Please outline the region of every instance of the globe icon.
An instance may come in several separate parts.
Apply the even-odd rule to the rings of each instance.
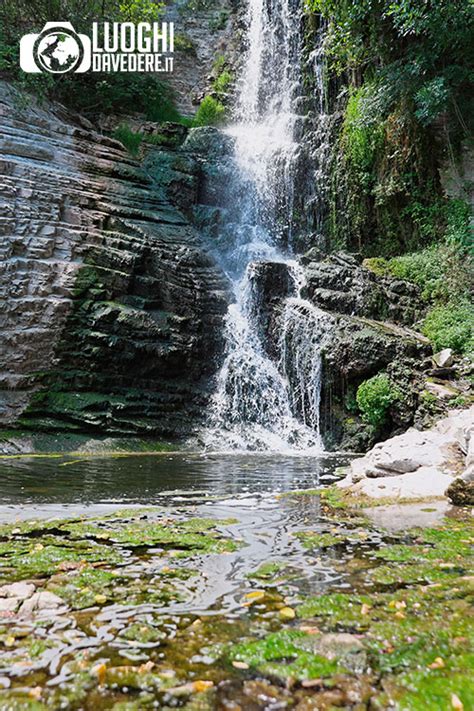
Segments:
[[[66,29],[61,28],[57,30],[53,29],[40,36],[39,40],[36,44],[35,50],[36,58],[41,67],[45,70],[52,73],[65,73],[75,69],[81,60],[82,47],[75,35],[75,34]]]

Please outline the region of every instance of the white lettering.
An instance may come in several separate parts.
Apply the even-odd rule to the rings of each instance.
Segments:
[[[137,25],[137,48],[138,52],[149,53],[151,50],[151,40],[150,35],[151,31],[151,27],[149,23],[142,22]]]
[[[127,52],[135,52],[135,25],[130,22],[126,22],[121,24],[120,32],[121,40],[121,51],[126,53]]]

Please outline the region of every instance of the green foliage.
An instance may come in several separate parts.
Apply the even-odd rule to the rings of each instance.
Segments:
[[[343,128],[343,146],[353,166],[360,174],[361,180],[366,183],[370,182],[374,162],[377,150],[380,146],[383,139],[383,126],[371,120],[363,110],[364,104],[370,97],[370,87],[364,87],[352,93],[347,104]]]
[[[115,130],[112,135],[123,144],[132,155],[136,156],[138,153],[140,145],[142,141],[142,136],[140,133],[132,131],[126,124],[120,124]]]
[[[447,264],[446,250],[434,245],[419,252],[408,254],[393,258],[387,263],[387,270],[391,275],[417,284],[422,290],[422,297],[427,301],[435,299],[445,300],[449,298],[449,284],[446,278]]]
[[[419,249],[442,236],[447,227],[438,172],[439,130],[441,122],[454,150],[468,134],[467,128],[474,108],[469,87],[472,81],[471,39],[474,27],[474,17],[469,0],[441,0],[435,3],[416,0],[398,0],[389,3],[373,0],[350,2],[343,0],[308,0],[309,12],[322,14],[327,23],[325,50],[330,73],[347,77],[349,97],[342,127],[333,156],[329,226],[332,247],[355,249],[369,256],[389,256]]]
[[[155,2],[155,0],[119,0],[118,7],[120,20],[131,22],[138,24],[140,22],[150,22],[158,21],[162,14],[165,6],[165,2]]]
[[[210,96],[206,96],[202,101],[196,113],[194,124],[197,126],[213,126],[221,124],[225,118],[225,108],[220,101]]]
[[[219,99],[224,99],[230,88],[234,80],[234,76],[228,65],[225,55],[221,54],[216,56],[213,65],[212,70],[215,76],[212,86],[213,90]]]
[[[424,322],[422,330],[432,343],[435,349],[451,348],[458,353],[474,357],[474,307],[466,301],[458,304],[450,304],[433,308],[428,314]]]
[[[188,53],[196,56],[196,50],[194,45],[191,39],[187,35],[183,34],[175,34],[175,40],[174,45],[176,50]]]
[[[215,57],[212,68],[213,72],[217,75],[224,71],[226,67],[226,58],[224,54],[220,54]]]
[[[233,81],[233,77],[232,73],[228,70],[224,70],[219,75],[214,82],[213,87],[215,91],[218,95],[226,94],[228,91]]]
[[[363,261],[363,266],[371,271],[378,276],[387,276],[390,272],[389,266],[389,262],[385,258],[381,257],[371,257],[373,258],[368,258]]]
[[[218,15],[210,20],[209,25],[209,29],[213,32],[224,29],[226,25],[229,18],[229,12],[226,10],[221,10]]]
[[[444,77],[436,77],[430,81],[423,84],[415,94],[415,102],[416,106],[415,115],[423,124],[428,125],[440,114],[444,111],[448,103],[449,92]]]
[[[468,251],[472,252],[473,243],[471,221],[471,207],[466,201],[459,199],[452,199],[448,201],[446,211],[446,243],[464,248]]]
[[[377,428],[381,427],[386,421],[389,408],[400,396],[398,390],[394,387],[386,374],[381,373],[361,383],[356,394],[357,403],[362,414],[362,418],[367,422]]]
[[[327,49],[333,69],[340,73],[348,69],[370,71],[379,85],[385,88],[386,110],[390,112],[401,97],[409,97],[415,104],[418,118],[425,124],[433,122],[442,111],[449,110],[455,115],[468,85],[471,62],[470,51],[474,18],[469,0],[439,0],[434,3],[415,0],[396,0],[386,4],[377,0],[361,0],[357,3],[344,0],[309,0],[308,5],[313,12],[321,13],[329,22]]]

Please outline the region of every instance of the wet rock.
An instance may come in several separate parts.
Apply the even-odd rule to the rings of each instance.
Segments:
[[[17,609],[22,599],[15,597],[9,597],[7,598],[0,598],[0,613],[16,612]]]
[[[435,382],[428,381],[425,385],[425,390],[433,395],[438,399],[444,400],[448,400],[457,394],[457,391],[452,388],[446,386]]]
[[[290,295],[295,292],[295,285],[287,264],[280,262],[258,262],[250,266],[250,287],[252,291],[251,306],[254,318],[259,325],[259,332],[264,335],[262,340],[268,353],[271,357],[278,358],[279,317],[283,300]]]
[[[413,424],[418,404],[418,392],[431,349],[429,342],[423,335],[408,327],[423,315],[425,307],[416,286],[405,281],[377,275],[363,265],[360,255],[340,252],[323,258],[319,251],[309,250],[302,260],[306,277],[305,296],[315,305],[335,317],[324,349],[321,403],[321,427],[326,448],[354,451],[364,451],[378,439],[397,433]],[[400,387],[403,397],[393,405],[383,428],[376,431],[361,420],[354,403],[357,390],[362,381],[375,375],[381,371],[387,372]]]
[[[360,264],[360,255],[341,253],[332,254],[324,259],[311,260],[311,251],[305,257],[308,296],[313,303],[321,308],[337,313],[390,321],[407,325],[415,322],[422,314],[424,310],[418,287],[408,282],[378,276]]]
[[[195,419],[201,418],[222,345],[222,322],[228,303],[227,282],[186,216],[173,205],[168,196],[182,192],[187,202],[194,201],[196,176],[192,174],[196,162],[184,154],[155,150],[161,159],[148,161],[144,169],[117,141],[94,132],[92,125],[57,105],[27,100],[4,82],[0,84],[0,122],[2,126],[2,200],[16,208],[5,213],[5,233],[0,270],[0,296],[4,305],[0,352],[0,422],[16,422],[25,430],[37,430],[178,436],[189,433]]]
[[[331,448],[340,448],[354,452],[363,451],[374,442],[374,429],[369,427],[357,417],[357,407],[353,405],[348,412],[347,405],[355,401],[357,389],[361,382],[382,371],[387,372],[402,394],[402,398],[391,408],[390,418],[384,431],[377,433],[389,436],[391,431],[405,429],[412,424],[417,405],[418,382],[423,377],[418,370],[423,360],[430,351],[430,346],[424,337],[411,329],[390,323],[352,316],[339,316],[334,320],[324,348],[323,364],[321,422],[326,445]]]
[[[352,668],[354,665],[361,668],[364,666],[365,652],[363,644],[355,635],[347,633],[329,633],[314,637],[315,643],[313,646],[314,651],[330,659],[341,659],[344,665]]]
[[[46,591],[41,591],[35,593],[29,598],[23,602],[18,612],[19,617],[29,617],[36,613],[50,611],[59,614],[67,611],[67,606],[61,598],[53,593]]]
[[[354,493],[376,498],[392,496],[406,498],[443,496],[453,477],[462,473],[467,486],[465,491],[470,492],[472,459],[471,444],[474,437],[474,406],[466,410],[453,412],[450,416],[441,420],[431,429],[423,432],[411,429],[404,434],[378,444],[363,457],[352,462],[350,474],[337,485],[349,489]],[[454,496],[463,489],[463,485],[457,484],[454,488]]]

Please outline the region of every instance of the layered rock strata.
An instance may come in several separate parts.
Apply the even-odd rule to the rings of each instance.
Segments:
[[[189,221],[168,199],[158,171],[144,170],[116,141],[95,132],[91,124],[55,105],[40,106],[32,99],[1,82],[0,86],[2,243],[0,268],[1,310],[0,419],[3,425],[15,422],[23,428],[153,434],[172,436],[186,433],[203,410],[208,382],[215,369],[227,300],[226,281]],[[157,149],[154,163],[167,168],[167,153]],[[192,177],[182,174],[186,190]]]

